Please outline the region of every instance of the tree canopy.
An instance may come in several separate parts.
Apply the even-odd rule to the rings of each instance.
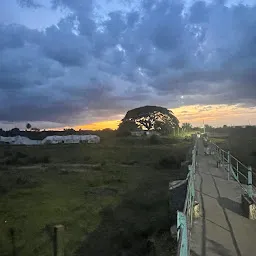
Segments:
[[[178,127],[179,123],[179,121],[174,115],[172,111],[167,109],[167,108],[156,106],[145,106],[137,108],[128,111],[125,116],[122,120],[119,126],[119,129],[123,129],[131,131],[136,130],[153,130],[158,131],[162,133],[169,133],[171,132],[173,128]]]
[[[30,123],[28,123],[27,122],[26,127],[28,130],[32,128],[30,127],[32,127]]]

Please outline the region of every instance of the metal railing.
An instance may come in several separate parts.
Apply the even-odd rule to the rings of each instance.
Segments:
[[[178,230],[177,235],[178,245],[177,256],[188,256],[190,253],[189,239],[193,221],[194,210],[195,198],[195,174],[196,164],[197,144],[197,140],[196,143],[192,151],[192,163],[189,167],[189,172],[186,179],[187,179],[187,189],[185,202],[184,207],[182,213],[181,211],[177,211],[177,228]]]
[[[254,192],[256,189],[254,185],[253,184],[253,177],[252,168],[251,166],[247,166],[240,161],[238,159],[231,155],[230,151],[226,151],[222,149],[214,143],[210,141],[209,140],[211,148],[211,152],[213,152],[217,161],[217,163],[218,167],[222,166],[227,172],[227,178],[228,180],[233,179],[237,181],[243,191],[251,198],[254,203],[256,203],[255,197],[254,196]]]

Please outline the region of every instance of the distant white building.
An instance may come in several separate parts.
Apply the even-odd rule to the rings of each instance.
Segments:
[[[68,135],[66,136],[48,136],[44,139],[42,140],[42,144],[51,144],[68,143],[99,143],[100,141],[100,137],[96,135]]]
[[[42,140],[32,140],[26,137],[19,136],[11,137],[6,137],[0,136],[0,142],[5,144],[20,145],[33,145],[50,144],[69,143],[99,143],[100,141],[100,137],[96,135],[69,135],[67,136],[49,136]]]
[[[41,144],[41,141],[39,140],[32,140],[26,137],[20,136],[10,137],[6,137],[0,136],[0,142],[8,144],[19,145],[36,145]]]

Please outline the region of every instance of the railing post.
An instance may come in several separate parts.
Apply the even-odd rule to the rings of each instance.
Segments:
[[[180,238],[181,240],[181,247],[179,248],[180,250],[180,255],[188,255],[188,236],[187,223],[187,219],[185,214],[181,212],[178,211],[177,214],[177,222],[178,232],[177,236],[178,242]],[[180,236],[181,234],[181,238]]]
[[[190,211],[191,209],[190,215],[191,213],[190,219],[190,223],[191,227],[192,227],[194,211],[194,206],[195,196],[194,181],[194,177],[192,178],[191,191],[191,207]]]
[[[227,162],[228,166],[228,180],[230,180],[230,168],[231,170],[230,162],[231,160],[230,155],[230,151],[228,151],[228,160],[227,158],[228,164]]]
[[[252,180],[252,168],[250,165],[248,168],[248,187],[247,189],[249,197],[252,198],[253,196]]]
[[[237,176],[237,180],[239,183],[239,164],[237,160],[236,159],[237,166],[236,164]]]
[[[177,241],[179,241],[180,237],[181,224],[181,220],[180,213],[181,212],[177,211]]]

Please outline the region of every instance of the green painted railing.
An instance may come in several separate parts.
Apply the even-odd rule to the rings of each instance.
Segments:
[[[226,151],[222,149],[214,143],[210,141],[210,152],[214,154],[217,161],[218,168],[219,166],[223,167],[223,169],[227,171],[227,178],[228,180],[233,179],[237,181],[243,191],[256,203],[255,196],[256,187],[253,184],[253,177],[252,168],[251,166],[247,166],[240,161],[238,159],[231,155],[230,151]]]
[[[192,151],[192,163],[189,167],[189,172],[187,176],[187,190],[185,202],[183,211],[177,211],[177,227],[178,231],[177,235],[178,245],[177,256],[188,256],[190,251],[189,242],[190,233],[192,226],[194,210],[195,196],[195,174],[196,164],[197,144],[197,140],[196,143]]]

